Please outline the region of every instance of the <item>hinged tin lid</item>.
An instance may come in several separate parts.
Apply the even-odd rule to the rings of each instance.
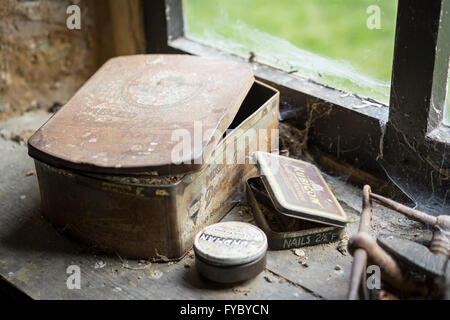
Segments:
[[[254,81],[252,69],[248,65],[226,60],[205,58],[185,55],[137,55],[113,58],[102,66],[55,115],[36,132],[29,140],[29,155],[50,165],[91,172],[110,174],[147,174],[160,175],[179,174],[199,170],[209,157],[225,131],[231,123]],[[186,145],[191,147],[182,149]]]
[[[317,167],[309,163],[299,160],[264,152],[257,151],[253,155],[255,158],[259,172],[265,187],[269,194],[274,206],[279,212],[288,216],[294,217],[336,226],[344,226],[348,221],[347,216],[336,199],[326,183]]]

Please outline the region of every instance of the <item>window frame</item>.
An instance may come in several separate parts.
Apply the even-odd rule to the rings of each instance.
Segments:
[[[389,178],[405,187],[405,193],[423,194],[424,199],[436,196],[445,209],[450,207],[450,157],[446,157],[450,150],[450,128],[442,124],[439,112],[432,104],[443,100],[445,109],[445,92],[441,86],[447,86],[447,73],[440,69],[445,62],[449,63],[450,47],[450,0],[399,0],[398,4],[390,99],[389,106],[376,102],[382,106],[369,106],[359,109],[352,108],[369,100],[355,95],[344,95],[342,91],[266,66],[194,41],[186,37],[184,30],[183,0],[153,0],[143,2],[147,53],[184,53],[202,56],[222,57],[252,64],[256,78],[280,90],[280,120],[293,123],[303,130],[307,123],[308,141],[319,149],[363,170]],[[425,204],[423,209],[433,213],[443,208]]]

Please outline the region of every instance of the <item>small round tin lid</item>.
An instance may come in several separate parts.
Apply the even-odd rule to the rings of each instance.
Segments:
[[[259,228],[248,223],[232,221],[222,222],[206,227],[196,235],[194,242],[194,250],[196,254],[206,262],[215,265],[223,266],[242,265],[257,260],[265,255],[268,247],[266,235]]]

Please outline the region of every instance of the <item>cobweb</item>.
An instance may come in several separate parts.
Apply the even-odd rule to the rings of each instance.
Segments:
[[[288,41],[251,27],[241,21],[230,21],[225,11],[221,10],[219,14],[211,25],[199,34],[189,32],[189,23],[186,24],[188,37],[194,40],[237,55],[248,58],[253,61],[280,69],[302,78],[310,80],[353,94],[371,97],[366,100],[370,105],[380,107],[384,105],[375,103],[373,99],[386,104],[389,99],[390,83],[372,78],[363,74],[348,61],[337,61],[299,48]],[[442,214],[449,211],[450,189],[446,192],[444,200],[433,191],[429,192],[424,192],[402,179],[402,174],[397,172],[396,166],[391,164],[381,158],[376,161],[384,173],[388,183],[398,190],[403,195],[399,196],[392,194],[385,194],[409,206],[435,215]],[[306,159],[307,140],[308,132],[303,132],[303,138],[294,147],[296,151],[291,151],[289,156],[312,161],[312,158]],[[348,174],[338,177],[346,181],[350,178]],[[387,123],[382,123],[383,127]]]

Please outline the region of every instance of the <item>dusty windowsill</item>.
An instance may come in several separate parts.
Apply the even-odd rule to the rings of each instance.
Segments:
[[[90,299],[122,299],[138,298],[161,299],[165,298],[180,299],[328,299],[346,299],[352,259],[346,251],[345,241],[303,248],[307,258],[307,268],[291,250],[268,251],[266,270],[252,281],[230,288],[216,287],[198,277],[193,260],[189,254],[178,263],[153,263],[148,265],[120,257],[108,255],[76,241],[58,232],[48,222],[41,218],[39,190],[32,159],[28,156],[26,146],[0,137],[0,234],[0,276],[17,288],[35,299]],[[393,234],[420,241],[429,240],[431,233],[418,223],[410,221],[401,215],[375,204],[371,231],[373,236],[384,233]],[[348,182],[345,176],[325,175],[325,179],[348,215],[353,220],[346,226],[346,232],[349,237],[357,231],[361,206],[361,190]],[[51,114],[33,112],[0,123],[0,128],[15,132],[37,129]],[[80,265],[85,279],[81,286],[90,285],[89,290],[66,290],[66,268],[73,264]],[[224,219],[252,221],[249,212],[242,212],[244,204],[235,207]],[[126,266],[139,266],[133,269]]]

